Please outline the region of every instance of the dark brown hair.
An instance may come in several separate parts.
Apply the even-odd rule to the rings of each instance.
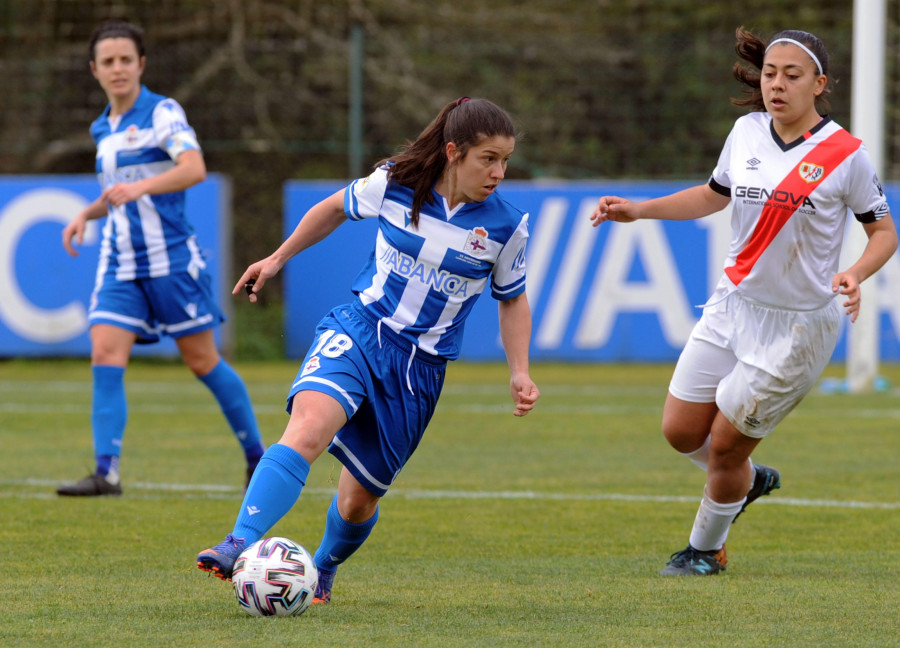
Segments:
[[[511,118],[505,111],[488,100],[462,97],[445,106],[414,142],[407,142],[396,155],[378,163],[376,167],[391,163],[388,172],[389,181],[411,188],[414,192],[410,221],[417,227],[420,210],[426,203],[433,204],[432,188],[443,173],[447,164],[446,144],[453,142],[460,151],[459,160],[463,159],[469,150],[485,139],[497,136],[518,138],[518,134]]]
[[[734,63],[733,72],[736,79],[744,85],[743,98],[732,98],[732,103],[738,106],[748,106],[754,111],[766,111],[761,90],[761,72],[768,44],[782,38],[787,38],[800,42],[815,54],[821,65],[821,74],[828,76],[829,59],[827,50],[821,40],[809,32],[797,30],[786,30],[776,33],[767,43],[742,27],[736,29],[735,51],[742,60],[751,63],[751,68],[739,62]],[[826,114],[830,108],[826,95],[830,94],[830,79],[824,90],[816,99],[816,106],[820,114]]]
[[[108,20],[99,25],[93,32],[89,41],[89,53],[90,61],[95,61],[96,53],[96,46],[99,41],[111,38],[127,38],[132,40],[135,44],[139,57],[144,57],[145,53],[143,39],[143,31],[139,28],[127,22],[120,20]]]

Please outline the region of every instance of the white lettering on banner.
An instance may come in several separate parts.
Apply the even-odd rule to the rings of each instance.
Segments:
[[[588,291],[590,298],[575,335],[574,343],[577,348],[600,348],[609,341],[617,315],[622,312],[645,312],[658,314],[665,339],[672,346],[682,345],[686,340],[696,320],[688,303],[678,268],[674,260],[662,227],[659,223],[647,221],[623,226],[612,225],[600,266]],[[598,198],[590,197],[582,200],[577,211],[575,223],[568,237],[557,277],[535,337],[537,348],[550,349],[560,346],[572,317],[575,303],[584,286],[590,258],[597,240],[597,232],[588,218],[596,206]],[[560,231],[565,216],[567,200],[556,198],[544,202],[529,249],[529,301],[536,304],[555,249],[559,246]],[[627,281],[627,274],[638,253],[648,278],[641,283]],[[721,263],[714,276],[721,273]]]
[[[612,224],[595,278],[589,289],[589,300],[575,335],[575,346],[579,348],[599,348],[606,344],[610,338],[617,315],[622,312],[642,312],[657,313],[665,341],[673,347],[682,346],[687,339],[696,321],[661,223],[657,221],[641,221],[631,224]],[[647,281],[629,282],[627,277],[634,260],[638,255],[647,277]]]
[[[536,223],[536,227],[529,240],[526,254],[527,266],[527,289],[529,304],[536,304],[541,293],[544,281],[548,274],[555,250],[557,248],[562,227],[565,222],[569,203],[567,199],[554,197],[542,201],[541,207]]]
[[[38,189],[21,194],[7,204],[0,213],[0,318],[8,328],[26,340],[42,343],[54,343],[68,340],[83,333],[87,326],[87,313],[83,304],[75,300],[54,310],[40,308],[29,301],[21,290],[15,271],[15,256],[20,241],[27,230],[38,223],[46,221],[56,221],[66,224],[89,203],[85,198],[73,192],[59,189]],[[98,235],[97,221],[90,221],[85,232],[85,244],[97,243]]]
[[[592,250],[596,244],[597,233],[589,218],[600,198],[584,198],[577,211],[576,219],[565,248],[557,277],[552,289],[552,294],[543,314],[535,339],[536,346],[540,348],[556,348],[561,344],[568,324],[571,319],[574,305],[583,284],[587,266]],[[531,274],[529,255],[529,281]],[[558,209],[560,205],[554,204],[554,209]],[[537,234],[543,235],[543,228]],[[558,236],[558,228],[554,234]]]

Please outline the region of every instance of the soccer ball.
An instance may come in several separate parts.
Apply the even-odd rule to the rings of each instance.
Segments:
[[[318,573],[313,558],[304,547],[284,537],[272,537],[263,539],[246,548],[236,560],[232,576],[233,590],[240,605],[249,614],[255,616],[296,616],[302,614],[312,602],[318,581]]]

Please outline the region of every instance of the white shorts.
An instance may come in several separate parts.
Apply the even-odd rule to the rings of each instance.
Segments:
[[[764,438],[775,428],[812,388],[831,358],[840,328],[841,310],[835,299],[819,310],[800,311],[777,308],[752,301],[735,291],[720,301],[706,307],[678,360],[669,388],[670,394],[684,401],[701,403],[714,402],[726,418],[742,433],[752,438]]]

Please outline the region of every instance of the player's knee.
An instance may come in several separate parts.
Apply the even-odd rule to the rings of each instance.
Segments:
[[[369,520],[375,513],[380,498],[371,494],[372,493],[356,491],[352,493],[338,494],[338,510],[342,518],[347,522],[354,524],[360,524]]]
[[[710,470],[734,471],[742,469],[746,466],[749,455],[744,449],[731,444],[719,442],[713,436],[713,441],[710,446],[709,461]]]
[[[681,453],[689,453],[695,451],[703,445],[708,434],[708,430],[700,429],[695,426],[686,426],[677,421],[674,421],[664,418],[662,425],[662,434],[670,445],[677,451]]]

